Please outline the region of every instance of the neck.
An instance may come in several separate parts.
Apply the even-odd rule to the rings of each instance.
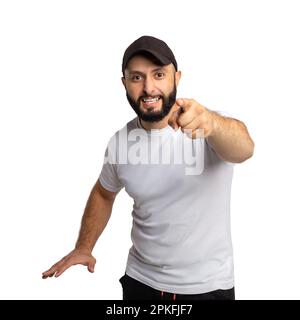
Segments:
[[[156,122],[147,122],[139,118],[141,124],[144,129],[149,131],[153,129],[162,129],[168,126],[168,116],[166,117],[160,121]]]

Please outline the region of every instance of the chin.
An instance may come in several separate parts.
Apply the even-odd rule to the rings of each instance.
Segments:
[[[145,114],[150,114],[157,113],[161,112],[162,109],[162,105],[150,107],[144,107],[141,105],[140,107],[140,111],[144,113]]]
[[[141,109],[142,113],[147,115],[148,114],[150,115],[155,114],[159,114],[161,112],[161,108],[157,108],[157,107],[152,109],[148,109],[144,110],[146,109]]]

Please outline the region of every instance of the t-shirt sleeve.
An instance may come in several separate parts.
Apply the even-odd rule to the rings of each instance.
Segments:
[[[105,152],[104,161],[101,172],[99,176],[99,180],[102,186],[107,190],[111,192],[119,192],[124,186],[120,180],[118,174],[117,169],[117,165],[114,160],[116,159],[116,154],[115,156],[116,148],[110,143]]]

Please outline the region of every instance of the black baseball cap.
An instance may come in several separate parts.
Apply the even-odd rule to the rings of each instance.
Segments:
[[[150,36],[142,36],[133,42],[125,51],[123,58],[122,66],[122,70],[123,74],[128,63],[131,58],[136,55],[146,53],[151,55],[162,65],[167,65],[171,63],[174,65],[176,72],[177,70],[177,63],[174,55],[172,51],[167,44],[163,41],[157,38]]]

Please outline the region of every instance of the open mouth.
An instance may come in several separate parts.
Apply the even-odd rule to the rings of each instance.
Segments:
[[[155,96],[157,97],[145,97],[141,99],[143,103],[144,106],[155,106],[157,103],[161,98],[160,96]]]

